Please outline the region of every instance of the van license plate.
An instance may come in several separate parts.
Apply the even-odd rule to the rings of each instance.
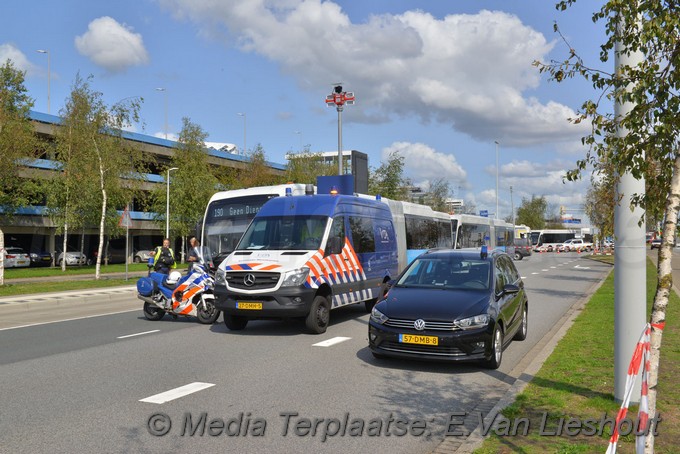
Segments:
[[[253,302],[237,301],[236,304],[236,309],[253,310],[262,310],[262,303],[260,302]]]
[[[434,345],[434,346],[438,345],[438,337],[434,336],[413,335],[409,334],[399,334],[399,342],[402,343],[418,344],[427,345]]]

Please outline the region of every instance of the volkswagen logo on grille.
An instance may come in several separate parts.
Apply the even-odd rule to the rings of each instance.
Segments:
[[[249,273],[244,276],[243,281],[244,285],[248,286],[249,287],[253,286],[255,284],[256,280],[255,276],[253,274]]]
[[[425,329],[425,321],[421,319],[417,319],[414,323],[414,327],[416,330],[421,331]]]

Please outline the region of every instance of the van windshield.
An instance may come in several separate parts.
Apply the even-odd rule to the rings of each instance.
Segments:
[[[322,241],[329,218],[324,216],[290,216],[256,217],[249,226],[235,250],[318,250],[321,246]]]

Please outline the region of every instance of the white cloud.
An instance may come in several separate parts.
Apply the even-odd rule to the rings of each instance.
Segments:
[[[113,73],[125,71],[128,67],[145,64],[149,61],[147,52],[144,46],[141,34],[134,33],[131,28],[119,23],[111,17],[105,16],[91,21],[86,32],[82,35],[75,38],[75,45],[78,51],[98,65]]]
[[[29,61],[24,54],[16,47],[12,44],[6,43],[4,44],[0,44],[0,65],[4,65],[7,60],[11,60],[15,68],[22,71],[26,71],[27,75],[29,75],[38,72],[38,67]]]
[[[170,132],[166,134],[165,132],[157,132],[152,136],[159,138],[175,141],[178,141],[179,137],[178,135],[174,133],[170,133]]]
[[[385,122],[392,116],[419,116],[424,121],[435,121],[451,125],[459,131],[486,143],[499,138],[505,146],[527,146],[573,140],[582,136],[588,127],[585,123],[570,126],[566,118],[576,116],[571,108],[556,102],[541,102],[525,93],[540,85],[539,72],[531,65],[534,60],[545,60],[553,45],[540,33],[523,23],[514,15],[498,11],[482,11],[477,14],[452,14],[440,19],[422,11],[409,11],[400,15],[376,15],[361,23],[353,23],[338,4],[331,1],[307,0],[276,2],[269,0],[253,0],[246,2],[222,2],[214,0],[158,0],[161,4],[177,16],[191,19],[206,33],[215,28],[227,28],[242,50],[257,53],[279,64],[283,71],[297,78],[299,85],[307,90],[316,90],[335,80],[345,81],[345,88],[356,93],[357,102],[348,121]]]
[[[386,163],[391,153],[398,152],[404,159],[405,176],[408,177],[422,185],[428,187],[430,183],[438,179],[443,178],[447,180],[450,184],[451,189],[461,186],[466,186],[467,173],[458,163],[453,155],[438,152],[430,147],[421,143],[395,142],[382,150],[381,160]]]

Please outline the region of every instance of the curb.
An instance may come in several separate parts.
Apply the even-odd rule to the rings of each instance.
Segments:
[[[78,290],[58,292],[18,295],[0,298],[0,308],[21,305],[27,308],[33,304],[44,303],[48,303],[52,305],[57,305],[65,303],[86,303],[89,297],[94,296],[103,296],[108,299],[112,299],[113,297],[122,293],[136,291],[136,288],[133,284],[128,286],[121,286]]]
[[[517,376],[514,382],[492,409],[488,411],[484,419],[484,426],[489,427],[500,411],[513,403],[517,395],[522,392],[531,381],[553,351],[558,342],[563,338],[594,293],[599,289],[609,275],[608,273],[604,278],[592,285],[586,292],[560,319],[548,333],[525,355],[523,360],[507,375],[511,377]],[[483,435],[481,427],[477,424],[472,432],[463,440],[452,437],[444,439],[431,453],[435,454],[469,454],[480,447],[487,437]]]

